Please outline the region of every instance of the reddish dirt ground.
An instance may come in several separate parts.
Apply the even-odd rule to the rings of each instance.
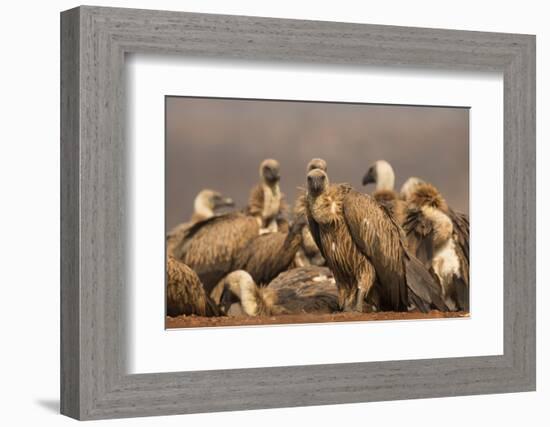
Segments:
[[[165,325],[167,329],[184,328],[259,325],[288,324],[321,323],[342,322],[402,320],[434,319],[443,318],[460,318],[469,317],[469,313],[465,312],[448,312],[432,311],[428,313],[412,312],[390,312],[368,313],[348,313],[314,314],[282,315],[266,317],[249,317],[245,316],[231,317],[209,317],[191,316],[167,317]]]

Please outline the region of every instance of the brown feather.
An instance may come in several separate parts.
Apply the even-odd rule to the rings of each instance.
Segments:
[[[405,311],[408,306],[408,300],[406,274],[401,241],[400,229],[370,196],[353,191],[345,197],[343,212],[348,229],[354,243],[362,254],[371,262],[376,274],[379,285],[381,289],[382,305],[397,311]]]
[[[308,267],[290,270],[282,273],[266,287],[261,288],[256,285],[250,275],[243,271],[236,271],[228,275],[224,280],[224,289],[221,301],[222,306],[226,308],[239,304],[242,308],[236,312],[252,316],[267,316],[281,314],[323,313],[331,313],[338,310],[338,295],[334,279],[328,269],[319,267]]]
[[[305,223],[303,220],[294,224],[288,233],[277,232],[265,234],[258,236],[250,242],[246,248],[238,254],[233,269],[246,270],[258,285],[266,285],[280,273],[288,269],[293,261],[301,243],[302,233]]]
[[[323,267],[309,266],[311,267],[297,268],[281,273],[277,278],[270,283],[267,289],[275,292],[277,297],[275,303],[286,313],[292,314],[307,313],[331,313],[339,310],[338,299],[338,293],[334,278],[328,268]]]
[[[236,212],[213,217],[193,225],[187,230],[185,237],[174,250],[175,256],[196,271],[208,293],[225,275],[234,270],[234,263],[236,258],[259,233],[259,225],[253,217]]]
[[[302,229],[302,240],[301,247],[299,251],[301,256],[307,264],[312,265],[321,266],[325,264],[325,261],[318,246],[317,245],[310,231],[309,225],[308,225]],[[293,215],[295,219],[302,218],[307,218],[307,203],[306,190],[303,188],[298,188],[298,194],[295,201],[293,211]]]
[[[414,190],[407,201],[410,205],[418,207],[429,206],[443,211],[447,211],[448,207],[446,202],[442,196],[436,188],[432,184],[426,183],[421,183],[415,186]]]
[[[339,295],[339,305],[343,309],[352,305],[360,281],[373,283],[375,279],[375,272],[369,260],[360,251],[354,242],[346,224],[343,213],[344,200],[352,190],[348,184],[330,185],[322,194],[315,196],[308,194],[308,202],[307,206],[309,226],[314,239],[335,277]],[[379,207],[373,200],[373,205]]]
[[[247,213],[253,216],[256,216],[261,218],[264,206],[264,193],[262,184],[258,184],[252,188],[249,196]]]
[[[248,202],[247,211],[248,214],[255,217],[260,224],[261,228],[268,228],[273,221],[284,224],[283,220],[286,219],[288,209],[283,195],[280,191],[278,183],[271,186],[265,183],[260,183],[255,186],[251,190]]]
[[[376,190],[373,194],[373,196],[377,202],[387,208],[390,214],[395,218],[397,223],[401,225],[404,221],[406,217],[407,204],[403,201],[395,191],[391,190]]]
[[[177,260],[170,255],[167,260],[167,279],[166,300],[167,315],[172,317],[182,315],[215,316],[219,316],[220,313],[216,306],[206,293],[198,276],[193,270],[183,263]]]
[[[409,193],[407,200],[409,207],[403,226],[406,235],[409,249],[422,261],[426,267],[431,269],[438,280],[449,305],[454,305],[456,310],[469,310],[469,221],[467,216],[456,212],[449,207],[440,193],[432,184],[422,182],[416,185]],[[442,274],[450,269],[446,266],[445,255],[439,256],[440,250],[455,255],[459,265],[459,272]]]

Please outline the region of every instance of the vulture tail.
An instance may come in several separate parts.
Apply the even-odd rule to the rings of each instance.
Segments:
[[[454,291],[456,294],[455,298],[456,298],[458,309],[464,311],[470,311],[469,302],[469,288],[464,279],[455,276],[453,282],[454,287]]]
[[[420,311],[427,312],[433,306],[441,311],[449,311],[449,308],[442,298],[441,292],[441,288],[434,278],[419,260],[414,256],[407,254],[405,258],[406,268],[406,277],[409,294],[409,302],[414,304]]]

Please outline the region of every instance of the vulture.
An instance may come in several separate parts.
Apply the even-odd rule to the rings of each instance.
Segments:
[[[235,269],[234,264],[237,255],[244,251],[250,242],[259,235],[259,225],[255,218],[240,211],[216,216],[191,225],[183,238],[174,249],[174,256],[193,269],[199,277],[208,295],[214,286],[226,275]]]
[[[377,160],[368,170],[361,182],[365,186],[371,183],[376,184],[376,188],[372,195],[378,203],[386,207],[395,218],[398,224],[402,224],[405,218],[406,210],[406,204],[394,190],[395,176],[392,166],[386,160]]]
[[[411,305],[425,312],[433,306],[445,312],[448,308],[440,296],[440,288],[420,261],[408,253],[402,230],[385,208],[368,195],[353,190],[349,184],[330,185],[327,173],[316,168],[307,174],[307,214],[310,230],[336,280],[339,296],[339,305],[342,310],[362,312],[364,303],[373,287],[378,299],[377,308],[383,311],[407,311]]]
[[[325,261],[311,234],[309,227],[304,227],[302,230],[302,240],[301,247],[296,255],[295,264],[297,267],[301,267],[309,265],[314,265],[321,266],[325,264]],[[298,195],[295,202],[293,212],[295,218],[306,217],[306,190],[303,188],[299,188]],[[318,158],[314,158],[307,165],[307,173],[316,168],[327,172],[327,164],[325,160]]]
[[[199,192],[194,201],[194,211],[190,220],[190,221],[178,224],[167,233],[167,253],[172,255],[175,246],[184,237],[186,232],[192,224],[209,218],[213,216],[221,210],[235,206],[232,198],[224,197],[218,192],[210,189],[206,189]]]
[[[191,218],[191,222],[197,222],[211,217],[220,210],[227,207],[233,207],[234,203],[232,199],[228,197],[223,197],[219,192],[207,189],[201,191],[194,200],[194,212]]]
[[[259,174],[260,174],[260,182],[251,190],[248,203],[247,213],[256,218],[263,233],[277,231],[280,226],[285,227],[285,214],[286,206],[279,186],[280,176],[280,167],[278,162],[273,159],[267,159],[261,162]]]
[[[195,272],[188,266],[169,255],[167,261],[166,313],[167,315],[173,317],[182,315],[213,316],[219,316],[220,312],[217,306],[211,298],[207,295],[199,278]]]
[[[302,231],[308,222],[304,216],[296,219],[288,232],[274,232],[260,235],[251,240],[246,248],[237,255],[235,263],[233,265],[234,269],[243,270],[247,271],[252,277],[255,282],[260,285],[266,285],[280,273],[288,269],[294,260],[302,240]]]
[[[295,314],[314,313],[319,314],[335,312],[339,310],[338,303],[338,294],[334,279],[329,269],[322,267],[312,267],[298,268],[282,273],[266,287],[258,287],[253,279],[246,271],[238,270],[225,277],[223,281],[223,291],[220,298],[220,312],[230,315],[265,316],[284,314]]]
[[[406,235],[409,248],[430,270],[437,278],[442,289],[443,296],[448,306],[453,310],[469,311],[469,220],[467,216],[456,212],[450,208],[436,187],[417,178],[412,178],[405,183],[402,192],[408,205],[407,215],[403,225],[403,229]]]

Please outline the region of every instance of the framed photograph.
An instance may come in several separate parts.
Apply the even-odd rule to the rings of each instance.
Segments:
[[[535,390],[535,36],[527,35],[458,31],[83,6],[61,13],[61,200],[61,413],[80,420],[299,406]]]

